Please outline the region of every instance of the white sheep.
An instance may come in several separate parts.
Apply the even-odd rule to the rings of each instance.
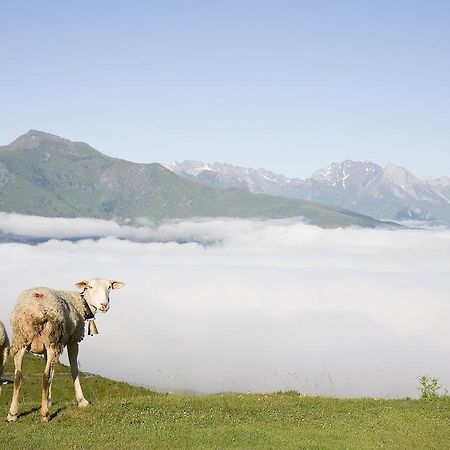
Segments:
[[[7,357],[9,353],[9,341],[7,333],[3,323],[0,320],[0,379],[3,374],[6,361]],[[1,384],[0,386],[0,394],[1,392]]]
[[[76,400],[81,408],[90,404],[84,397],[79,380],[77,359],[79,343],[84,337],[84,321],[93,319],[97,311],[104,312],[109,311],[109,294],[111,289],[120,289],[125,283],[101,279],[93,279],[76,283],[76,287],[82,290],[81,293],[69,291],[58,291],[48,288],[34,288],[23,292],[19,297],[11,316],[12,338],[11,356],[13,356],[15,367],[14,392],[7,420],[11,422],[16,421],[19,407],[19,394],[22,377],[22,360],[27,351],[45,355],[46,364],[43,376],[41,411],[41,417],[43,421],[49,421],[49,409],[51,405],[51,388],[55,364],[58,360],[65,346],[67,346],[72,378],[74,382]]]

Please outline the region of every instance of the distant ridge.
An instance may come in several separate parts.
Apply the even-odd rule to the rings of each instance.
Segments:
[[[31,130],[8,145],[0,147],[0,211],[47,216],[70,217],[90,217],[116,220],[145,217],[155,221],[179,218],[206,217],[284,218],[302,216],[306,222],[325,227],[358,226],[370,227],[389,226],[372,218],[343,209],[320,205],[309,201],[245,192],[237,189],[219,190],[177,175],[157,163],[139,164],[106,156],[85,143],[72,141],[55,135],[36,130]]]
[[[450,177],[417,177],[407,170],[392,163],[383,168],[370,161],[361,162],[348,160],[333,163],[317,171],[309,178],[303,180],[298,178],[289,178],[264,169],[245,168],[217,162],[213,164],[197,161],[186,161],[171,163],[165,166],[179,175],[219,189],[235,188],[255,193],[261,193],[308,200],[351,210],[383,220],[422,220],[434,224],[450,226]]]

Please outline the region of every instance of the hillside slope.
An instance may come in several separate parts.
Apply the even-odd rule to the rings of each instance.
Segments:
[[[176,394],[161,394],[91,375],[82,377],[84,393],[94,403],[83,410],[76,406],[68,367],[57,365],[53,388],[54,405],[51,409],[52,421],[42,425],[39,416],[41,378],[44,362],[41,358],[27,356],[25,362],[25,376],[22,393],[21,414],[17,423],[0,422],[0,446],[9,450],[78,448],[89,449],[122,449],[201,448],[216,449],[233,448],[372,449],[378,448],[401,449],[448,449],[450,424],[450,397],[442,397],[427,401],[420,400],[340,399],[302,396],[295,392],[274,394],[235,394],[200,396]],[[0,414],[6,417],[12,389],[11,385],[3,387],[3,393],[0,397]],[[5,376],[12,378],[12,365],[9,361]]]
[[[0,148],[0,211],[46,216],[75,217],[89,217],[111,219],[146,217],[157,221],[165,219],[195,217],[241,217],[280,218],[302,216],[310,223],[327,227],[348,226],[355,225],[369,227],[384,225],[371,218],[344,210],[320,205],[312,202],[251,193],[233,189],[222,191],[188,180],[173,173],[159,164],[139,164],[106,156],[84,143],[75,142],[35,130],[31,130],[10,144]]]

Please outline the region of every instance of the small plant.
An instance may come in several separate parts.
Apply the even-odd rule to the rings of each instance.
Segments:
[[[439,384],[439,378],[432,378],[426,375],[424,375],[418,378],[420,385],[419,390],[421,394],[421,399],[430,399],[438,396],[438,392],[441,387]]]

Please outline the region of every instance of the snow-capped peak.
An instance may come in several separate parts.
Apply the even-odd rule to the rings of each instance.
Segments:
[[[318,170],[312,175],[312,179],[345,189],[347,188],[349,182],[356,184],[360,184],[360,182],[379,174],[383,170],[379,166],[369,161],[362,162],[349,160],[347,160],[340,162],[334,162],[330,165]]]
[[[170,163],[164,164],[165,167],[173,172],[181,174],[181,173],[188,174],[192,176],[196,176],[205,171],[215,171],[213,165],[201,161],[189,160],[180,161],[182,162],[177,161]]]

